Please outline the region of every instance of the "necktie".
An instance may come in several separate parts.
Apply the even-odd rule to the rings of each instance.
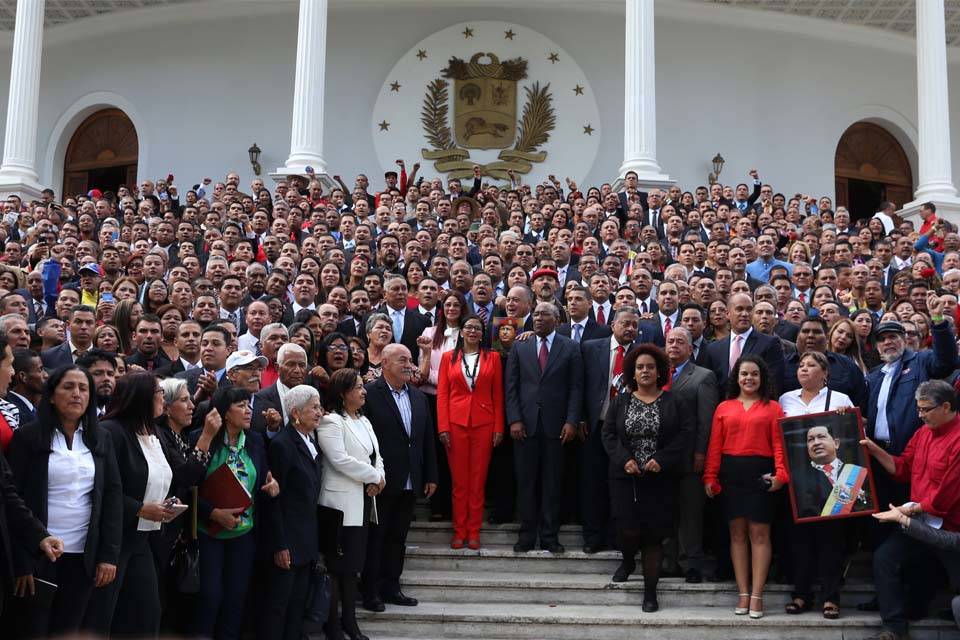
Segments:
[[[610,391],[610,397],[613,398],[617,393],[617,387],[618,377],[622,375],[623,371],[624,351],[624,347],[618,344],[615,356],[612,375]]]
[[[429,326],[433,326],[433,318],[432,313],[428,311],[428,312],[424,313],[423,315],[426,321],[428,327]]]
[[[540,369],[542,374],[545,370],[547,365],[548,358],[548,354],[547,343],[546,338],[541,338],[541,343],[538,356],[539,364]]]
[[[35,301],[35,313],[38,320],[44,317],[44,307],[42,301]]]
[[[663,331],[665,338],[673,328],[671,320],[668,315],[665,319]]]
[[[732,337],[729,356],[729,372],[731,375],[740,356],[742,347],[741,343],[743,336],[741,335],[737,335]]]
[[[575,342],[579,343],[581,342],[583,326],[579,324],[574,324],[574,328],[575,334],[574,338]]]
[[[805,305],[806,299],[806,295],[804,292],[800,292],[798,297],[800,302],[804,303]]]
[[[596,315],[597,323],[602,325],[607,323],[606,322],[603,305],[599,305]]]
[[[262,356],[262,345],[261,343],[258,339],[255,344],[255,354],[258,356]]]
[[[833,468],[832,464],[828,463],[828,464],[823,465],[822,470],[825,473],[832,486],[834,482],[832,474]]]
[[[233,324],[239,329],[239,317],[237,311],[229,312],[229,318],[228,316],[229,321]]]
[[[641,301],[641,305],[640,305],[642,314],[646,314],[648,311],[648,307],[646,301]]]
[[[393,311],[393,336],[394,342],[399,342],[401,338],[402,332],[402,311]]]
[[[668,391],[671,389],[675,374],[675,370],[672,366],[669,370],[668,379],[666,383],[663,388],[663,390]]]
[[[875,423],[874,441],[889,442],[891,439],[891,432],[889,423],[887,417],[887,407],[894,378],[894,373],[898,368],[897,363],[893,363],[884,366],[882,370],[884,375],[878,395],[877,404],[877,417]]]
[[[477,306],[477,316],[485,326],[488,320],[488,312],[486,306]]]

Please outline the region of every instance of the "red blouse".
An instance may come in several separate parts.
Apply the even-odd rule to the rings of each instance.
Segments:
[[[6,452],[13,436],[13,431],[4,417],[0,413],[0,450]]]
[[[743,456],[761,456],[774,458],[775,477],[785,484],[790,481],[782,441],[780,437],[777,422],[785,414],[777,401],[764,402],[756,401],[747,410],[737,398],[722,402],[716,409],[713,420],[703,476],[703,485],[712,487],[714,493],[719,493],[721,488],[718,481],[718,476],[722,455]]]

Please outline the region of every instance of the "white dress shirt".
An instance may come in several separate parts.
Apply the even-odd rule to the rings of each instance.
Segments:
[[[830,391],[830,407],[826,406],[827,387],[825,387],[808,403],[804,403],[801,397],[803,390],[799,389],[787,392],[781,395],[779,403],[787,417],[806,415],[834,410],[843,407],[850,407],[854,405],[846,394],[834,390]]]
[[[92,510],[92,492],[94,488],[95,466],[92,454],[83,441],[83,427],[79,426],[73,436],[72,448],[68,448],[64,434],[58,429],[53,430],[50,453],[48,457],[47,516],[47,528],[50,534],[63,540],[65,553],[83,553]]]
[[[259,342],[259,338],[248,331],[237,338],[238,350],[245,350],[256,353],[256,343]]]
[[[162,502],[166,497],[172,482],[172,471],[164,455],[160,440],[154,435],[138,435],[137,437],[144,457],[147,463],[148,471],[143,503],[156,502]],[[139,517],[137,531],[155,531],[161,528],[162,523],[149,520]]]

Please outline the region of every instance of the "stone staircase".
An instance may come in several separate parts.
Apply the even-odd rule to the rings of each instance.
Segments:
[[[732,615],[737,593],[734,583],[686,584],[682,578],[661,579],[659,589],[660,612],[648,615],[640,610],[643,593],[642,576],[636,575],[624,584],[609,581],[619,562],[619,554],[610,551],[588,556],[582,552],[578,527],[562,527],[560,539],[568,551],[559,557],[542,551],[515,554],[512,549],[518,525],[487,525],[481,535],[485,547],[477,551],[449,549],[450,523],[429,523],[422,517],[411,526],[403,582],[404,592],[420,600],[419,606],[410,608],[388,605],[386,612],[375,614],[361,610],[361,629],[373,640],[398,640],[402,638],[436,639],[627,640],[697,640],[807,639],[842,640],[864,639],[877,632],[880,616],[856,611],[853,604],[869,598],[873,586],[863,581],[849,580],[842,593],[843,613],[838,621],[823,620],[818,610],[792,617],[782,612],[791,590],[787,585],[770,584],[765,594],[766,617],[758,621]],[[953,623],[928,618],[911,625],[912,640],[960,640],[960,634]]]

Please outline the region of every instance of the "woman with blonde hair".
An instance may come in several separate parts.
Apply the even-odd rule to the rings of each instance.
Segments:
[[[842,317],[835,322],[830,329],[828,335],[828,350],[851,358],[863,372],[867,371],[861,356],[857,328],[853,321],[846,317]]]

